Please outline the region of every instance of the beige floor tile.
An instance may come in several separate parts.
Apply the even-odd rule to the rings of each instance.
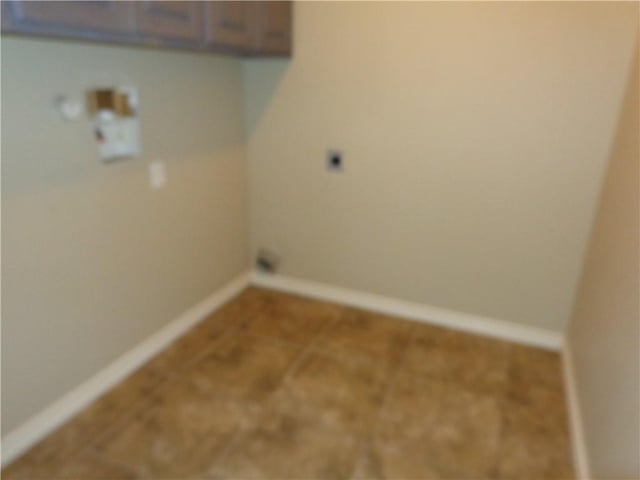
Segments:
[[[2,471],[2,480],[105,480],[109,479],[125,480],[134,478],[133,472],[128,469],[106,463],[103,459],[89,451],[80,452],[64,458],[58,455],[46,461],[38,461],[31,453],[27,459],[15,462],[9,467]]]
[[[336,321],[342,311],[341,307],[316,301],[304,299],[299,297],[276,295],[265,296],[261,311],[245,324],[244,329],[247,333],[274,338],[280,340],[306,345],[317,335],[320,330]]]
[[[364,463],[377,468],[376,476],[380,478],[492,478],[499,454],[501,417],[499,401],[493,396],[466,390],[454,384],[438,382],[425,377],[405,374],[400,374],[397,379],[381,414],[369,451],[365,453]]]
[[[538,385],[516,383],[518,384],[510,384],[508,392],[503,401],[504,416],[507,422],[512,421],[518,424],[519,428],[527,428],[531,431],[550,430],[568,432],[568,419],[563,391]]]
[[[371,439],[361,451],[353,471],[349,477],[354,480],[394,480],[398,479],[433,480],[442,479],[430,464],[429,458],[421,453],[418,446],[401,442],[387,444]]]
[[[298,402],[284,402],[275,403],[265,412],[264,419],[257,427],[242,437],[238,443],[222,461],[208,472],[208,476],[219,479],[345,479],[353,468],[359,449],[360,437],[351,430],[323,414],[311,406]]]
[[[252,423],[251,414],[235,399],[203,389],[201,385],[190,381],[169,383],[159,394],[158,403],[153,406],[146,418],[130,423],[120,432],[101,444],[99,449],[103,457],[113,464],[126,465],[133,470],[138,478],[195,478],[201,476],[213,461],[215,457],[238,431],[248,428]]]
[[[166,377],[180,375],[185,368],[212,349],[229,330],[237,327],[232,327],[212,316],[202,322],[174,342],[148,362],[143,368],[155,372],[159,372]]]
[[[529,479],[573,479],[568,421],[564,396],[560,390],[534,384],[523,385],[518,381],[518,391],[512,390],[502,401],[503,422],[502,431],[501,456],[498,472],[500,478]]]
[[[242,478],[475,479],[572,479],[567,414],[558,354],[397,319],[251,287],[184,335],[179,340],[3,471],[2,479],[113,479],[141,478],[166,479]]]
[[[234,299],[200,322],[170,345],[159,354],[148,362],[145,368],[169,374],[180,374],[183,369],[213,348],[227,332],[237,330],[250,321],[259,313],[264,302],[267,297],[263,291],[256,289],[248,288]]]
[[[219,309],[212,315],[208,319],[210,324],[221,323],[230,326],[240,326],[262,312],[270,297],[275,295],[268,290],[253,287],[249,287]]]
[[[388,371],[382,368],[372,368],[372,365],[352,358],[335,356],[322,352],[310,351],[285,381],[279,393],[288,396],[292,403],[300,403],[308,406],[338,426],[356,431],[366,431],[370,429],[381,406],[389,378]]]
[[[561,379],[559,354],[517,346],[512,348],[519,354],[511,363],[509,383],[503,401],[503,409],[505,421],[505,428],[513,427],[519,431],[525,431],[534,434],[545,434],[568,437],[569,433],[569,426],[566,399]]]
[[[501,394],[504,390],[507,384],[509,373],[509,343],[425,325],[418,325],[414,330],[414,337],[403,363],[403,370],[422,375],[442,381],[455,383],[467,389],[471,389],[482,393]]]
[[[316,344],[318,348],[337,352],[341,354],[359,356],[364,360],[377,362],[395,366],[400,359],[409,342],[411,333],[412,323],[396,319],[388,316],[345,307],[344,312],[338,321],[333,324],[322,333]]]
[[[249,335],[233,334],[224,338],[217,347],[193,366],[190,375],[194,376],[201,383],[210,383],[240,399],[256,402],[261,402],[279,386],[288,368],[300,352],[300,348]]]
[[[2,471],[2,479],[34,479],[47,478],[58,467],[65,464],[80,450],[86,446],[87,437],[85,427],[72,422],[64,425],[40,442]]]
[[[545,386],[556,389],[563,389],[563,382],[561,361],[559,353],[536,348],[518,345],[511,345],[509,350],[510,370],[510,381],[522,384],[532,384]]]
[[[50,474],[49,480],[132,480],[136,478],[134,472],[129,469],[107,463],[100,457],[91,453],[85,453],[71,459]]]
[[[507,480],[572,480],[574,476],[571,460],[571,450],[568,437],[563,435],[552,435],[527,431],[520,431],[510,428],[503,431],[500,460],[497,471],[497,478]]]
[[[25,455],[14,462],[11,467],[3,471],[3,478],[38,478],[47,476],[101,438],[130,419],[138,412],[144,409],[154,391],[162,379],[153,371],[143,369],[136,372],[90,405],[72,419],[40,442]]]
[[[259,293],[262,297],[263,301],[260,312],[262,314],[266,313],[276,316],[282,314],[286,316],[291,316],[299,318],[320,317],[326,321],[333,321],[342,311],[343,307],[338,305],[320,301],[300,296],[265,290],[260,290]]]
[[[1,477],[4,480],[35,480],[48,479],[54,469],[61,465],[47,455],[43,455],[39,446],[36,446],[3,469]],[[63,458],[63,464],[67,462],[70,458]]]
[[[101,397],[86,409],[72,421],[77,427],[83,430],[86,437],[92,442],[109,433],[112,429],[117,428],[139,412],[144,410],[152,400],[153,394],[162,383],[164,379],[153,370],[142,368]]]

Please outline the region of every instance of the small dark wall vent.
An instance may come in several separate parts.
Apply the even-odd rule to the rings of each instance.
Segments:
[[[256,259],[256,267],[259,271],[272,274],[276,272],[280,261],[279,257],[273,252],[266,249],[259,249]]]

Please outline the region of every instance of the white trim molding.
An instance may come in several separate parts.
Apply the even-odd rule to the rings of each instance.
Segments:
[[[563,344],[563,333],[514,323],[482,316],[450,310],[369,293],[275,274],[252,272],[251,283],[254,285],[364,309],[476,334],[543,348],[560,352]]]
[[[577,480],[587,480],[591,479],[588,458],[588,453],[584,431],[582,416],[577,387],[573,359],[569,342],[565,340],[562,350],[562,360],[568,415],[574,467]]]
[[[47,435],[78,413],[101,395],[120,382],[183,334],[208,316],[243,290],[249,284],[250,276],[249,272],[244,272],[140,343],[100,371],[6,435],[2,440],[1,462],[4,467]]]

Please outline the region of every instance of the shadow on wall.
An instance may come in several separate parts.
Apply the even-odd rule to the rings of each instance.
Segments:
[[[637,478],[640,473],[640,429],[640,414],[638,408],[640,400],[640,322],[639,221],[640,167],[639,63],[638,55],[640,47],[636,41],[636,52],[627,86],[627,92],[620,110],[616,136],[610,150],[608,170],[603,183],[597,214],[594,221],[568,336],[571,357],[575,372],[576,389],[586,447],[581,447],[582,470],[589,470],[592,478]]]
[[[264,120],[265,113],[268,109],[273,99],[279,97],[278,93],[284,80],[287,71],[290,66],[291,60],[287,59],[271,59],[259,60],[254,59],[244,62],[243,69],[245,86],[245,135],[248,140],[252,137],[258,127]],[[249,75],[248,71],[251,68],[256,68],[260,70],[261,76]],[[259,76],[259,85],[255,84]]]

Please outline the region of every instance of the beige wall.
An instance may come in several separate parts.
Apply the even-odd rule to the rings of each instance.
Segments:
[[[193,54],[2,38],[2,433],[9,431],[211,293],[247,267],[246,248],[246,158],[243,135],[243,103],[240,61]],[[137,85],[141,96],[143,155],[139,158],[106,165],[99,161],[87,118],[65,124],[51,107],[54,96],[61,93],[78,98],[90,87],[121,83]],[[146,167],[153,158],[166,161],[169,182],[164,190],[150,190]]]
[[[252,61],[245,63],[251,207],[250,224],[252,251],[265,246],[281,254],[283,274],[560,331],[568,320],[581,262],[629,65],[638,6],[633,4],[572,3],[404,2],[297,2],[295,6],[295,50],[292,62]],[[345,172],[339,175],[325,172],[324,157],[328,147],[344,150]]]
[[[594,478],[640,478],[640,268],[640,225],[639,220],[640,182],[640,129],[638,57],[630,78],[616,137],[610,157],[610,162],[601,197],[568,336],[575,372],[578,397],[581,409],[591,473]]]

